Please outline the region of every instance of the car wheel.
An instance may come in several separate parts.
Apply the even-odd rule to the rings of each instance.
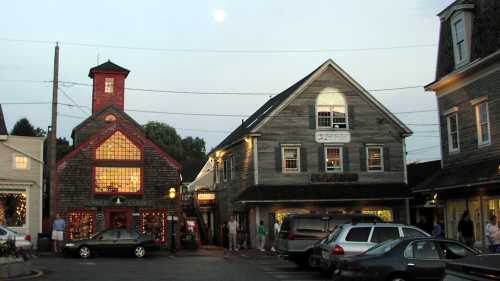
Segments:
[[[392,277],[388,279],[391,281],[407,281],[408,279],[406,277],[402,276],[392,276]]]
[[[80,246],[78,253],[81,258],[89,258],[91,255],[91,251],[89,247],[87,246],[82,246],[81,248]]]
[[[316,265],[315,261],[313,257],[312,253],[308,252],[306,255],[307,267],[312,268],[314,268]]]
[[[134,251],[134,255],[138,258],[143,258],[146,254],[146,249],[142,246],[138,246],[136,247],[135,247]]]

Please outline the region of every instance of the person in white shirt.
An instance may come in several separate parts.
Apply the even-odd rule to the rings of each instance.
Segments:
[[[229,249],[231,251],[238,251],[237,244],[237,234],[239,226],[238,222],[234,219],[234,216],[230,216],[230,219],[228,223]]]
[[[274,252],[276,251],[275,246],[277,246],[278,238],[280,237],[278,237],[280,230],[281,226],[279,222],[276,220],[273,227],[274,231],[274,244],[271,248],[271,251]]]
[[[497,217],[494,215],[492,215],[488,224],[486,225],[485,230],[486,241],[488,242],[489,247],[489,251],[492,253],[496,253],[500,252],[500,231],[498,225]]]

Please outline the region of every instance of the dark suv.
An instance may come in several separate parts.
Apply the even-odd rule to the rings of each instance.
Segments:
[[[315,262],[313,258],[313,246],[319,241],[324,238],[339,225],[347,223],[383,222],[381,218],[374,215],[352,214],[295,214],[286,216],[282,224],[278,238],[277,248],[280,255],[294,262],[300,266],[309,267],[315,266]]]

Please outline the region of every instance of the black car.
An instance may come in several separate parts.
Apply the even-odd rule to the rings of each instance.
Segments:
[[[407,238],[405,239],[390,240],[380,244],[359,255],[344,258],[339,261],[338,266],[334,273],[334,280],[362,280],[366,281],[375,280],[387,280],[398,281],[413,280],[417,281],[422,280],[441,280],[444,274],[446,262],[460,258],[476,255],[480,253],[479,251],[471,248],[457,241],[432,238]]]
[[[136,231],[123,229],[107,229],[93,236],[89,239],[86,239],[67,242],[63,247],[63,253],[70,255],[76,255],[82,258],[88,258],[92,255],[96,254],[113,253],[125,254],[129,253],[138,258],[142,258],[150,251],[158,248],[153,238],[142,235]]]
[[[451,262],[447,263],[443,281],[462,281],[471,280],[475,281],[492,280],[500,280],[500,254],[489,254],[485,255],[471,256]]]

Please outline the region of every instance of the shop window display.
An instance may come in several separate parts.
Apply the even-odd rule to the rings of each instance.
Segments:
[[[85,239],[89,238],[94,234],[95,230],[95,224],[94,226],[95,218],[95,213],[88,211],[73,211],[68,213],[68,240],[74,240]]]
[[[158,241],[165,242],[167,237],[166,234],[166,222],[167,216],[165,211],[141,211],[141,232],[146,235],[154,237]]]
[[[95,184],[96,186],[95,191],[105,193],[136,193],[140,192],[141,188],[141,183],[142,177],[141,172],[141,168],[131,167],[95,167]]]
[[[393,222],[393,213],[391,209],[363,209],[362,212],[363,214],[367,214],[376,215],[380,217],[384,222]]]
[[[0,193],[0,224],[5,225],[9,227],[21,227],[25,225],[26,221],[26,201],[27,197],[25,193]]]
[[[276,211],[275,216],[276,221],[280,224],[282,224],[284,217],[290,214],[306,214],[311,212],[305,209],[283,209],[281,210]]]

